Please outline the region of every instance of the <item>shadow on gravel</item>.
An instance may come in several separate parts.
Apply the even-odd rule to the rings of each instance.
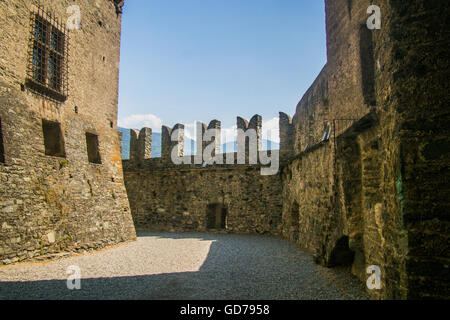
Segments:
[[[132,300],[146,299],[167,300],[283,300],[314,299],[367,299],[363,286],[356,278],[341,270],[336,272],[315,265],[310,255],[303,253],[294,245],[279,239],[269,237],[204,234],[169,234],[140,232],[139,237],[155,237],[177,239],[198,239],[212,242],[207,258],[198,272],[190,272],[122,277],[85,279],[81,279],[81,290],[68,290],[66,280],[35,281],[27,282],[0,282],[0,299],[5,300],[28,299],[73,300],[119,299]]]

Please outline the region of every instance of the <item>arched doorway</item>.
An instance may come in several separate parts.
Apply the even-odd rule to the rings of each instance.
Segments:
[[[349,248],[349,236],[342,236],[336,243],[330,255],[329,263],[329,267],[340,266],[352,266],[355,256],[355,252]]]

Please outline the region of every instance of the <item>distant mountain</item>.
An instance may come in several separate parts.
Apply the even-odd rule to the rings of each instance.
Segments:
[[[130,147],[130,129],[123,128],[119,127],[118,131],[122,132],[122,159],[129,159]],[[161,133],[153,132],[152,135],[152,158],[157,158],[161,157]],[[195,141],[191,139],[185,137],[184,152],[185,155],[191,155],[195,154]],[[275,150],[279,149],[279,143],[263,139],[262,142],[262,146],[263,150]],[[225,153],[237,152],[237,142],[233,141],[222,145],[222,151]]]
[[[130,131],[131,130],[119,127],[118,126],[118,131],[122,133],[122,159],[129,159],[129,155],[130,149],[129,145],[130,139]]]

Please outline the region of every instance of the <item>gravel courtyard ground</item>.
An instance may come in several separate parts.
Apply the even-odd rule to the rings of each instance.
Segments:
[[[95,253],[67,258],[47,263],[31,263],[0,267],[0,299],[198,299],[254,300],[265,299],[367,299],[363,284],[349,274],[347,270],[322,268],[314,263],[311,255],[300,251],[294,244],[272,237],[232,235],[219,235],[195,233],[172,234],[168,233],[141,233],[136,242]],[[81,290],[68,290],[67,285],[67,270],[68,266],[78,266],[81,271]]]

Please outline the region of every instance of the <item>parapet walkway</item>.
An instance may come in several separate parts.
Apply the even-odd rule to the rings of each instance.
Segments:
[[[345,270],[326,269],[315,264],[311,255],[300,251],[295,245],[274,237],[231,235],[220,235],[193,233],[185,234],[156,233],[140,233],[137,242],[132,243],[95,253],[63,259],[47,263],[20,264],[0,268],[0,299],[228,299],[294,299],[367,299],[363,285]],[[78,266],[81,271],[81,290],[71,290],[67,288],[67,269],[71,266]]]

